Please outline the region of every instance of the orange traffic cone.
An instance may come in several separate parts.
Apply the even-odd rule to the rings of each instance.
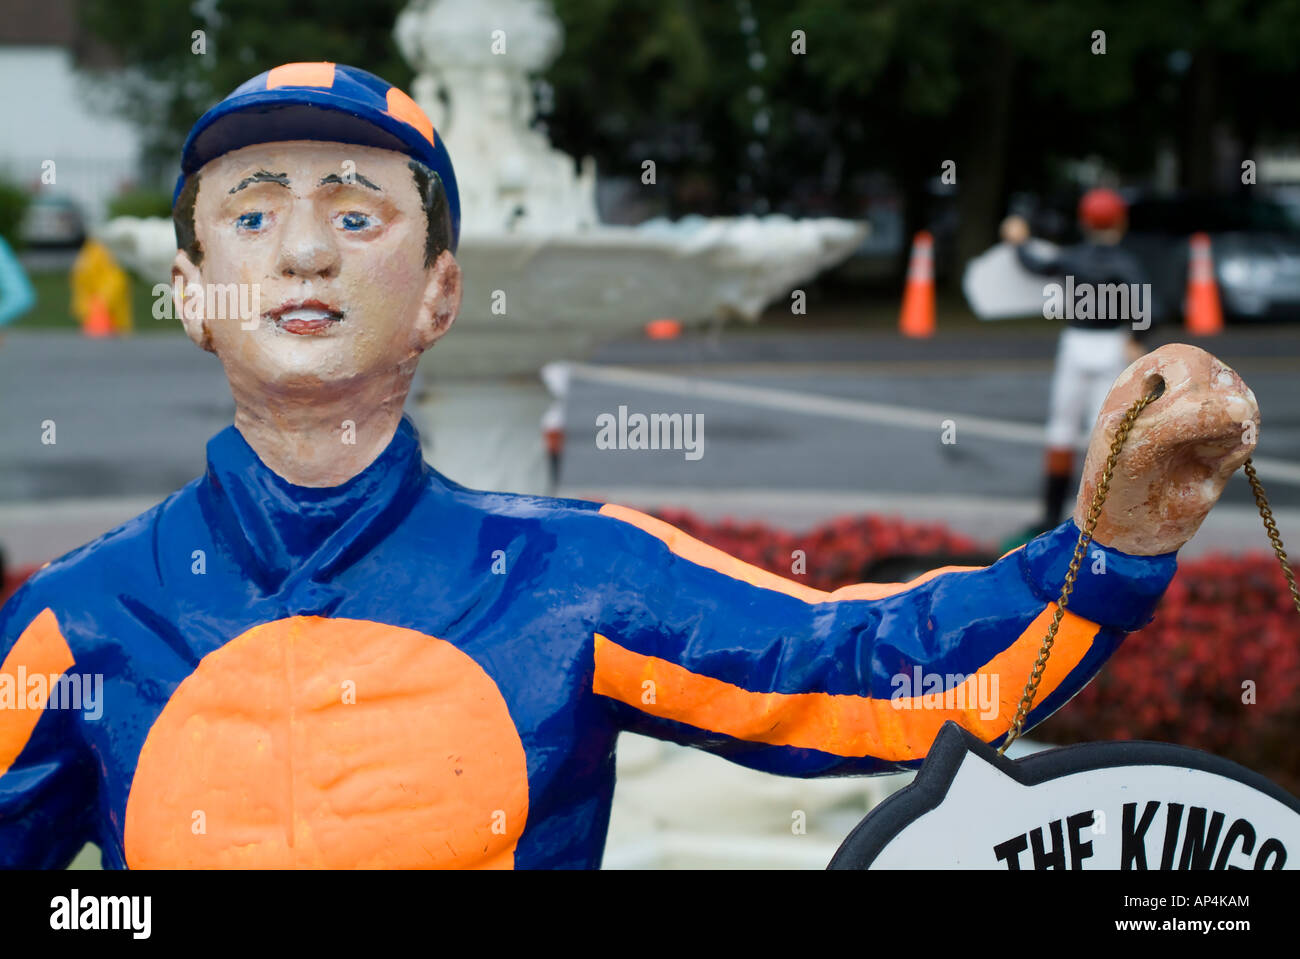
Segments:
[[[548,427],[543,430],[543,437],[546,450],[548,454],[553,457],[559,457],[563,451],[565,436],[565,432],[563,428]]]
[[[1186,297],[1186,315],[1185,320],[1187,331],[1195,335],[1215,335],[1223,330],[1223,318],[1219,294],[1213,268],[1210,239],[1208,234],[1202,232],[1191,235],[1189,250],[1189,270]]]
[[[679,320],[672,318],[660,318],[647,322],[644,329],[648,339],[674,339],[681,335],[683,327]]]
[[[106,302],[100,297],[96,296],[92,298],[85,318],[83,322],[82,329],[84,335],[91,338],[105,338],[114,336],[114,327],[112,317]]]
[[[921,230],[915,236],[910,259],[905,292],[899,322],[900,333],[905,336],[918,338],[931,337],[935,330],[935,312],[933,266],[933,238],[929,232]]]

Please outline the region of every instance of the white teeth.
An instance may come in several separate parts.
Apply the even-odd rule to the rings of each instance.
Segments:
[[[332,314],[327,311],[316,309],[298,309],[281,314],[279,318],[280,322],[296,320],[324,320],[332,318]]]

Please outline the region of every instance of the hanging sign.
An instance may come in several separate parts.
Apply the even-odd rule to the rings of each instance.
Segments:
[[[846,839],[829,866],[834,869],[891,868],[991,869],[1000,870],[1069,869],[1149,870],[1242,869],[1272,870],[1300,868],[1300,801],[1260,775],[1227,760],[1192,748],[1153,742],[1104,742],[1054,748],[1017,760],[1009,760],[953,722],[945,723],[915,781],[877,806]]]

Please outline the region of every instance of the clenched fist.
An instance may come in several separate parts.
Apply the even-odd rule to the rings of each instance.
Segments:
[[[1092,433],[1074,516],[1075,523],[1083,529],[1118,427],[1130,406],[1163,379],[1164,393],[1140,412],[1120,454],[1093,537],[1098,543],[1135,555],[1156,555],[1178,549],[1194,534],[1231,476],[1250,456],[1258,438],[1259,412],[1254,394],[1234,371],[1204,350],[1185,344],[1168,344],[1137,360],[1115,380]]]
[[[1027,241],[1030,235],[1028,223],[1024,218],[1017,215],[1011,215],[1004,219],[1000,227],[1000,236],[1003,241],[1012,245],[1019,245]]]

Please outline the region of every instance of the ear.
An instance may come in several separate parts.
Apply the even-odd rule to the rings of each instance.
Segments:
[[[462,294],[461,270],[450,251],[444,249],[428,274],[428,281],[420,305],[413,333],[416,347],[421,352],[427,349],[450,329],[460,309]]]
[[[202,292],[201,274],[185,252],[179,249],[172,263],[171,275],[173,306],[189,338],[201,348],[210,352],[215,352],[205,316],[205,298]]]

